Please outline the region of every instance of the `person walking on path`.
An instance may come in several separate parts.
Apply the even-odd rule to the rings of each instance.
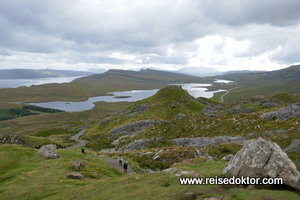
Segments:
[[[123,166],[124,170],[124,173],[127,174],[128,165],[126,161]]]
[[[119,164],[121,167],[123,163],[123,159],[120,155],[118,159],[119,160]]]
[[[81,151],[82,151],[82,154],[86,154],[85,153],[84,151],[85,151],[83,147]]]

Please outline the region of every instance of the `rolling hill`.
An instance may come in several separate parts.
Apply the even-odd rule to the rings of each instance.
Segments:
[[[300,65],[294,65],[289,67],[279,70],[267,72],[245,73],[237,73],[215,76],[214,78],[218,79],[222,79],[231,80],[236,82],[238,88],[233,90],[225,97],[225,101],[230,101],[247,97],[258,95],[264,95],[269,96],[281,92],[300,92]]]
[[[64,70],[60,70],[44,69],[40,70],[30,69],[3,69],[5,70],[0,70],[0,79],[26,79],[45,78],[62,77],[81,76],[87,76],[92,74],[94,73],[81,71]]]

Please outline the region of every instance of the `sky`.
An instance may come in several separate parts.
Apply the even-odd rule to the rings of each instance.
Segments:
[[[167,70],[175,70],[185,67],[195,67],[195,69],[209,67],[222,71],[237,70],[276,70],[300,63],[300,0],[294,0],[134,0],[0,0],[0,69],[24,68],[39,69],[49,68],[58,69],[86,70],[90,68],[123,69],[155,68]]]

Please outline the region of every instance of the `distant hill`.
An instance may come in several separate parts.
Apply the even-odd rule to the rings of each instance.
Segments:
[[[248,73],[250,72],[242,73],[234,73],[217,76],[214,78],[231,80],[244,85],[259,85],[263,86],[264,84],[268,84],[268,85],[272,84],[276,84],[289,82],[294,81],[300,81],[300,65],[294,65],[289,67],[279,70],[267,72],[254,72]]]
[[[265,71],[260,71],[246,70],[237,70],[235,71],[228,71],[224,72],[224,75],[228,74],[243,73],[254,73],[263,72]]]
[[[0,79],[26,79],[45,78],[62,77],[81,76],[85,76],[93,74],[92,72],[77,71],[69,70],[60,70],[44,69],[40,70],[30,69],[3,69],[5,70],[0,70]]]
[[[265,95],[269,96],[281,92],[300,92],[300,65],[295,65],[279,70],[267,72],[247,73],[236,73],[216,76],[212,78],[231,80],[235,82],[239,88],[232,90],[227,96],[226,94],[225,100],[234,100],[238,99],[252,96],[257,95]]]
[[[184,67],[178,70],[172,70],[168,71],[171,72],[183,74],[194,76],[205,77],[210,76],[214,76],[223,74],[225,72],[222,72],[213,68],[205,67]]]
[[[110,80],[118,81],[122,79],[128,79],[125,81],[139,82],[148,83],[146,82],[157,83],[205,83],[212,82],[212,79],[208,78],[203,78],[195,76],[188,75],[171,72],[157,70],[147,69],[138,71],[126,70],[121,70],[111,69],[106,72],[102,74],[96,74],[78,79],[77,79],[73,82],[82,82],[99,81],[104,80],[108,78],[110,78]]]

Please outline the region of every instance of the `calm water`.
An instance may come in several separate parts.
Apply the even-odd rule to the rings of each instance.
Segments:
[[[73,80],[81,77],[83,76],[77,76],[75,77],[67,77],[51,78],[47,78],[29,79],[0,79],[0,88],[16,88],[21,86],[25,86],[38,85],[50,83],[64,83],[73,81]]]
[[[64,102],[60,101],[41,103],[31,103],[31,105],[34,105],[42,107],[49,108],[58,109],[70,112],[75,111],[81,111],[93,109],[95,101],[96,102],[102,101],[107,102],[120,102],[122,101],[133,102],[147,98],[155,94],[156,94],[159,89],[154,89],[152,90],[136,90],[119,92],[115,92],[107,93],[111,95],[112,96],[104,96],[92,97],[87,100],[88,101],[74,102]],[[208,98],[212,97],[215,92],[223,91],[225,90],[209,91],[205,91],[208,89],[204,88],[211,85],[212,84],[176,84],[182,86],[182,88],[188,91],[190,95],[194,96],[195,98],[200,97],[204,97]],[[114,98],[117,97],[123,97],[125,96],[129,98]]]

